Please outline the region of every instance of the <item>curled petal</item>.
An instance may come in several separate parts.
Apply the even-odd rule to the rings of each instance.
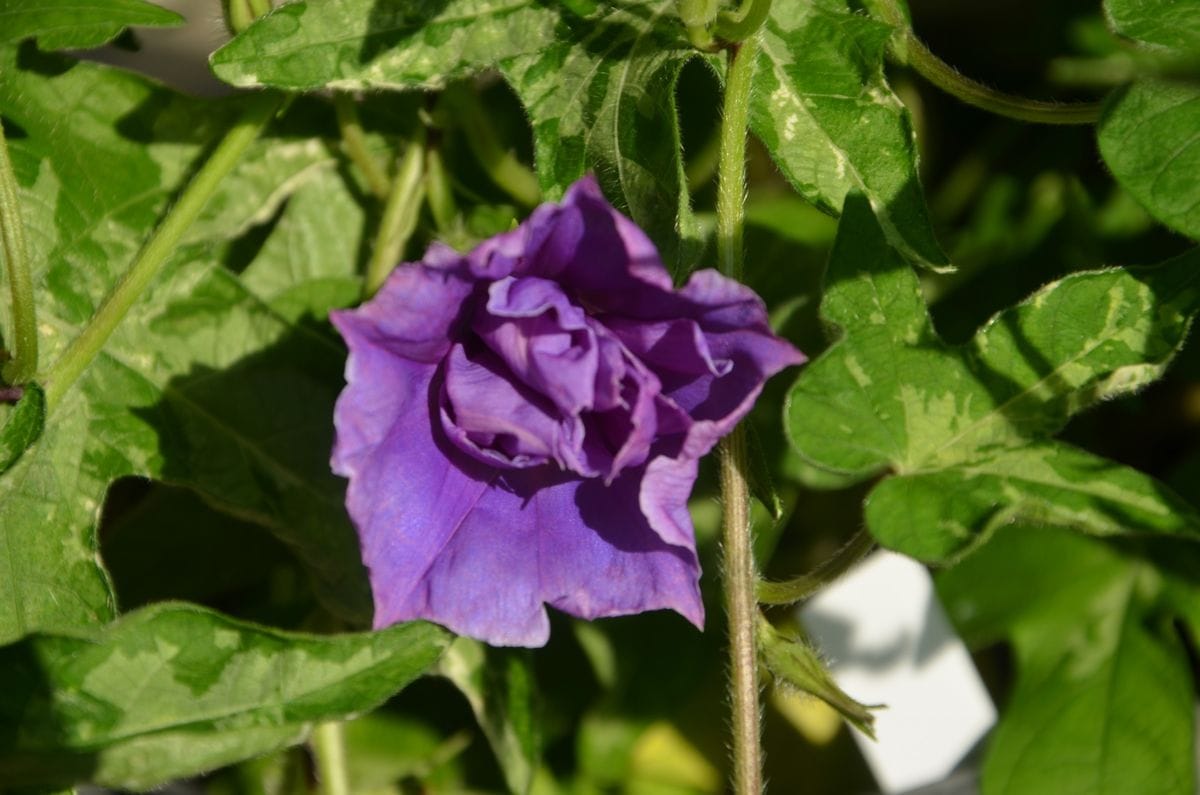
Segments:
[[[555,283],[542,279],[506,277],[491,284],[488,301],[474,323],[474,329],[491,349],[502,358],[514,374],[538,393],[550,399],[563,413],[574,414],[593,407],[599,355],[594,334],[584,311],[572,303]]]

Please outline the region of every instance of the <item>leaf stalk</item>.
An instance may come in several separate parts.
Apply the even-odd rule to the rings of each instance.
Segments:
[[[938,88],[965,103],[1001,116],[1027,122],[1057,125],[1084,125],[1096,123],[1100,119],[1103,103],[1059,103],[1029,99],[996,90],[963,75],[938,57],[916,36],[896,0],[875,0],[873,6],[884,21],[896,27],[901,47],[893,46],[893,55]]]
[[[839,577],[874,549],[875,545],[873,537],[865,530],[861,530],[832,555],[809,573],[784,581],[760,581],[757,590],[757,596],[759,603],[767,605],[788,605],[803,601]]]
[[[367,267],[364,289],[367,296],[373,295],[383,284],[390,273],[399,262],[406,244],[415,228],[423,199],[424,187],[423,170],[425,155],[424,135],[420,134],[406,148],[401,158],[387,198],[371,257]]]
[[[224,178],[231,172],[246,150],[273,117],[283,101],[284,95],[271,93],[254,97],[241,117],[227,133],[169,210],[128,269],[105,298],[88,323],[45,374],[45,389],[48,410],[52,410],[100,352],[109,338],[160,271],[187,230],[200,214]]]
[[[343,724],[337,721],[329,721],[319,725],[312,731],[311,746],[316,764],[318,778],[322,795],[350,795],[350,788],[345,748]]]
[[[762,763],[756,623],[756,574],[753,553],[746,430],[739,425],[723,440],[720,450],[720,478],[723,512],[723,578],[730,639],[729,687],[732,716],[733,787],[736,795],[756,795],[762,791]],[[721,120],[717,208],[717,243],[719,268],[724,275],[740,280],[743,268],[744,205],[746,185],[745,166],[749,101],[759,38],[755,35],[730,50],[730,63]]]

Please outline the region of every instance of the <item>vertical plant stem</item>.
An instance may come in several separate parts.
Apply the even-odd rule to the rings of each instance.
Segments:
[[[415,227],[423,196],[423,177],[424,143],[422,135],[408,145],[401,159],[386,202],[366,275],[365,292],[368,297],[376,292],[399,261],[405,245]]]
[[[3,380],[10,384],[21,384],[32,378],[37,369],[38,345],[36,311],[30,266],[19,205],[16,180],[12,167],[2,124],[0,124],[0,234],[11,300],[12,336],[10,342],[12,358],[2,369]]]
[[[345,93],[339,92],[334,94],[334,104],[338,123],[346,153],[363,174],[369,188],[379,199],[386,200],[389,193],[389,181],[385,171],[367,147],[353,97]]]
[[[758,663],[755,629],[757,576],[754,565],[750,516],[746,438],[744,428],[738,426],[724,440],[721,447],[720,472],[723,512],[724,587],[730,639],[729,687],[732,715],[733,784],[736,795],[757,795],[762,789]],[[723,105],[718,173],[717,224],[718,263],[722,273],[735,279],[742,278],[746,141],[750,88],[758,47],[757,33],[732,49]]]
[[[311,745],[316,763],[317,773],[322,795],[351,795],[346,760],[343,727],[342,722],[330,721],[319,725],[314,729],[311,739]]]
[[[278,94],[263,94],[254,98],[243,115],[227,133],[169,210],[127,271],[112,289],[83,330],[69,345],[45,376],[47,409],[52,410],[100,351],[133,305],[141,296],[167,260],[184,234],[199,215],[223,179],[234,167],[280,106],[284,97]]]

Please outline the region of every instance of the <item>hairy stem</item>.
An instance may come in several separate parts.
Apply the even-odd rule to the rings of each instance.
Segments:
[[[112,289],[83,330],[70,344],[45,375],[47,407],[51,411],[97,355],[133,305],[145,291],[187,230],[200,214],[224,177],[232,170],[246,150],[272,118],[284,99],[282,95],[264,94],[253,98],[241,119],[234,124],[167,213],[126,272]]]
[[[915,36],[896,0],[875,0],[874,6],[885,21],[897,27],[903,41],[903,61],[935,86],[966,103],[999,115],[1027,122],[1063,125],[1093,124],[1099,120],[1102,108],[1101,103],[1057,103],[1028,99],[998,91],[962,75],[939,58]]]
[[[729,689],[732,713],[733,784],[736,795],[757,795],[762,788],[758,662],[755,629],[757,610],[755,589],[757,580],[753,555],[745,428],[738,426],[721,442],[720,475],[723,511],[724,588],[730,639]],[[717,218],[718,261],[721,272],[735,279],[741,279],[744,218],[746,141],[750,88],[759,42],[756,34],[732,49],[722,115],[718,177]]]
[[[0,373],[8,384],[21,384],[32,378],[37,369],[38,345],[36,310],[30,267],[19,205],[16,180],[12,167],[2,124],[0,124],[0,235],[11,299],[12,337],[10,343],[12,357]]]
[[[874,547],[874,539],[867,531],[861,530],[829,558],[824,561],[811,572],[789,580],[777,582],[763,581],[758,584],[757,597],[760,603],[770,605],[783,605],[794,604],[807,598],[842,575],[871,551]]]
[[[364,289],[367,296],[373,295],[381,286],[399,261],[405,246],[415,227],[423,196],[423,177],[424,145],[423,137],[419,137],[408,145],[401,159],[386,202],[370,260],[368,264]]]
[[[310,742],[316,764],[318,778],[322,795],[350,795],[350,790],[342,723],[335,721],[319,724],[313,731]]]
[[[362,173],[371,192],[379,199],[386,200],[389,194],[389,181],[387,175],[367,146],[358,115],[355,100],[348,94],[339,92],[334,95],[334,103],[337,120],[346,154]]]

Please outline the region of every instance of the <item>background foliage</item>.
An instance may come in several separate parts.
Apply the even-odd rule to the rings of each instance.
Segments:
[[[304,793],[315,775],[305,743],[316,725],[343,718],[354,792],[719,793],[725,777],[720,613],[713,576],[704,578],[711,625],[702,636],[671,615],[582,623],[555,616],[551,645],[534,653],[490,649],[421,623],[368,633],[371,605],[340,481],[328,472],[332,411],[345,354],[326,313],[359,302],[368,261],[382,248],[414,257],[435,237],[463,248],[510,225],[586,172],[654,238],[676,276],[712,261],[715,134],[724,60],[694,48],[673,0],[342,0],[291,0],[211,54],[211,71],[230,87],[286,92],[290,101],[229,175],[86,373],[48,413],[36,384],[0,416],[0,786],[46,792],[86,781],[138,790],[192,775],[211,793]],[[1017,123],[959,103],[904,68],[905,48],[881,2],[776,0],[763,27],[752,96],[746,280],[768,301],[776,327],[811,355],[812,364],[771,384],[752,416],[770,511],[756,508],[759,567],[779,579],[809,570],[864,525],[878,542],[936,566],[939,593],[982,668],[1003,715],[979,762],[987,793],[1189,793],[1196,788],[1194,693],[1200,612],[1200,349],[1188,333],[1200,303],[1200,3],[1190,0],[964,4],[913,0],[915,33],[961,70],[1013,94],[1104,102],[1096,125],[1056,127]],[[202,99],[80,56],[113,38],[124,49],[181,17],[143,0],[0,1],[0,105],[33,272],[43,373],[81,330],[225,131],[254,101],[239,93]],[[870,788],[870,779],[831,710],[777,689],[765,720],[769,779],[778,791],[837,793]],[[692,500],[704,567],[713,573],[718,506],[710,476]],[[391,213],[407,162],[421,172],[407,221]],[[11,307],[0,300],[0,326],[11,339]]]

